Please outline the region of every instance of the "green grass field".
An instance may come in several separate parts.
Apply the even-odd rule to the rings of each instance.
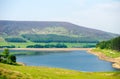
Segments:
[[[120,77],[120,72],[82,72],[70,70],[55,68],[43,67],[27,66],[17,66],[5,64],[0,63],[0,79],[119,79]]]
[[[106,56],[114,58],[120,57],[120,52],[113,50],[108,49],[110,50],[107,49],[104,49],[94,48],[96,49],[92,49],[92,51],[104,53]]]
[[[28,41],[24,43],[20,43],[10,42],[6,42],[1,36],[0,38],[0,46],[9,46],[13,45],[17,48],[26,48],[26,46],[31,45],[40,44],[41,45],[50,44],[54,45],[59,44],[57,42],[45,43],[35,43],[28,40],[25,41]],[[92,45],[95,46],[97,44],[95,43],[63,43],[69,48],[75,48],[84,47]]]

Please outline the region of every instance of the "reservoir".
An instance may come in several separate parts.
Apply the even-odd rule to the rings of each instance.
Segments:
[[[110,62],[106,62],[108,61],[101,60],[96,56],[87,52],[88,51],[82,50],[78,50],[74,51],[76,50],[64,51],[46,51],[30,50],[10,50],[10,53],[15,54],[17,58],[17,62],[22,62],[29,66],[44,66],[57,68],[61,68],[74,70],[81,71],[99,72],[108,71],[116,71],[118,70],[112,67],[112,63]],[[2,50],[0,50],[0,53],[4,51]]]
[[[83,50],[81,51],[35,51],[21,50],[17,51],[19,50],[15,50],[10,52],[13,52],[17,53],[18,52],[22,54],[20,55],[16,55],[17,57],[17,62],[22,62],[26,64],[26,65],[33,66],[44,66],[51,67],[62,68],[74,70],[81,71],[98,71],[96,72],[103,71],[115,71],[117,70],[112,67],[112,63],[98,59],[98,57],[89,53],[88,52]],[[26,53],[28,54],[25,54]]]

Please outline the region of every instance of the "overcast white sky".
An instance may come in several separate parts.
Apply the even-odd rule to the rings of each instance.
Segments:
[[[72,22],[72,23],[84,26],[91,28],[97,29],[109,32],[116,33],[120,34],[120,0],[0,0],[0,20],[22,20],[39,21],[63,21]]]

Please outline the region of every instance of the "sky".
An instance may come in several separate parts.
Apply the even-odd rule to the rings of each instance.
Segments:
[[[0,20],[9,20],[26,21],[64,21],[73,23],[79,25],[84,26],[90,28],[92,28],[109,32],[120,34],[120,0],[0,0]]]

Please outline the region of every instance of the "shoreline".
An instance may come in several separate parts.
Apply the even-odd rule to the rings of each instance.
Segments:
[[[102,60],[107,61],[112,63],[112,67],[120,70],[120,57],[114,58],[109,57],[104,54],[100,52],[96,52],[92,51],[92,49],[91,49],[87,51],[89,52],[87,53],[90,53],[97,56],[100,60]]]
[[[26,66],[26,64],[22,62],[16,62],[17,64],[22,66]]]
[[[93,48],[9,48],[9,50],[24,50],[37,51],[68,51],[81,50],[87,50],[87,51]],[[0,50],[4,50],[4,48],[0,48]]]

